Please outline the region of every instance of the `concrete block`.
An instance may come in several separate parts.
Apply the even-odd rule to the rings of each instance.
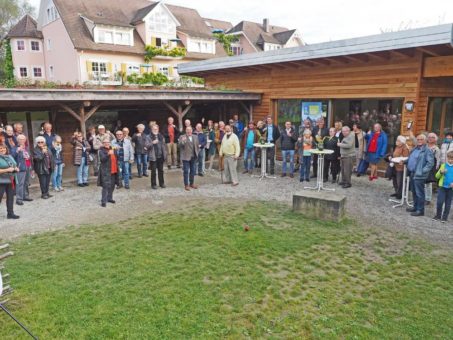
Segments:
[[[340,195],[332,192],[308,190],[295,193],[293,196],[293,212],[299,212],[309,218],[331,221],[339,221],[343,219],[345,215],[346,196]]]

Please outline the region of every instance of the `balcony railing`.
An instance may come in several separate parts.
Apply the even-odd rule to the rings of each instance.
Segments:
[[[105,85],[120,85],[122,84],[122,80],[120,75],[118,74],[109,73],[105,72],[90,72],[88,75],[88,81],[92,83],[100,84]]]

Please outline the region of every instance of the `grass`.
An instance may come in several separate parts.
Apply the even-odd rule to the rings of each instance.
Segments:
[[[23,238],[13,245],[16,255],[7,261],[15,291],[10,309],[42,339],[157,339],[264,338],[375,339],[451,338],[453,333],[451,314],[453,273],[451,252],[439,250],[429,244],[387,231],[356,226],[352,223],[336,224],[305,220],[285,206],[266,203],[234,204],[230,206],[193,204],[184,208],[181,213],[158,213],[116,224],[78,228]],[[0,314],[0,339],[26,339],[25,335],[4,314]],[[247,222],[252,230],[244,233],[243,224]]]

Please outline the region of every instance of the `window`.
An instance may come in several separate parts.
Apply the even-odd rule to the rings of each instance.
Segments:
[[[21,40],[18,40],[17,43],[17,50],[20,51],[25,51],[25,41]]]
[[[107,66],[105,62],[92,62],[92,69],[93,73],[106,73],[107,71]]]
[[[31,41],[31,50],[34,51],[40,51],[40,46],[39,41]]]
[[[286,121],[290,121],[295,126],[296,130],[302,133],[304,128],[303,125],[303,118],[309,118],[313,123],[320,117],[328,118],[329,106],[329,101],[321,99],[282,99],[277,101],[278,119],[278,125],[283,128]],[[302,111],[308,109],[310,112],[304,112]],[[310,107],[314,108],[310,111]]]
[[[19,70],[20,76],[21,78],[25,78],[28,77],[28,72],[27,67],[20,67]]]
[[[427,123],[427,130],[435,133],[442,138],[445,136],[446,132],[453,131],[453,98],[431,98],[430,100],[428,120]]]
[[[188,50],[192,52],[209,53],[214,53],[213,48],[213,43],[212,41],[204,40],[189,40],[188,45]]]
[[[126,45],[130,45],[130,36],[129,32],[115,32],[115,44]]]
[[[49,77],[52,78],[54,77],[54,68],[53,66],[49,66]]]
[[[161,73],[167,76],[168,78],[169,74],[169,70],[168,66],[159,66],[159,73]]]
[[[98,41],[102,43],[107,43],[112,44],[113,42],[113,31],[99,30],[98,37]]]
[[[156,38],[156,45],[157,47],[161,47],[162,45],[162,39],[160,38]]]
[[[243,53],[243,49],[239,46],[233,46],[235,45],[231,46],[230,51],[233,55],[242,55]]]
[[[175,24],[172,19],[169,15],[165,10],[165,9],[160,6],[154,10],[151,14],[149,18],[149,30],[152,32],[170,33],[170,34],[174,32],[176,28]]]
[[[47,39],[47,50],[50,51],[51,49],[51,39]]]
[[[54,6],[50,6],[52,7],[47,8],[47,22],[49,23],[54,21],[58,19],[59,17],[59,16],[58,12]]]
[[[42,68],[40,67],[33,67],[33,76],[36,78],[42,78]]]
[[[128,65],[127,68],[127,74],[130,75],[135,73],[136,74],[140,74],[140,67],[137,65]]]

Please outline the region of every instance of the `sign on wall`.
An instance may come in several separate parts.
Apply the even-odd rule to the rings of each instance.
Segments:
[[[306,118],[310,120],[313,126],[317,125],[316,124],[317,119],[327,116],[327,112],[323,112],[322,102],[302,102],[302,120],[303,122]]]

